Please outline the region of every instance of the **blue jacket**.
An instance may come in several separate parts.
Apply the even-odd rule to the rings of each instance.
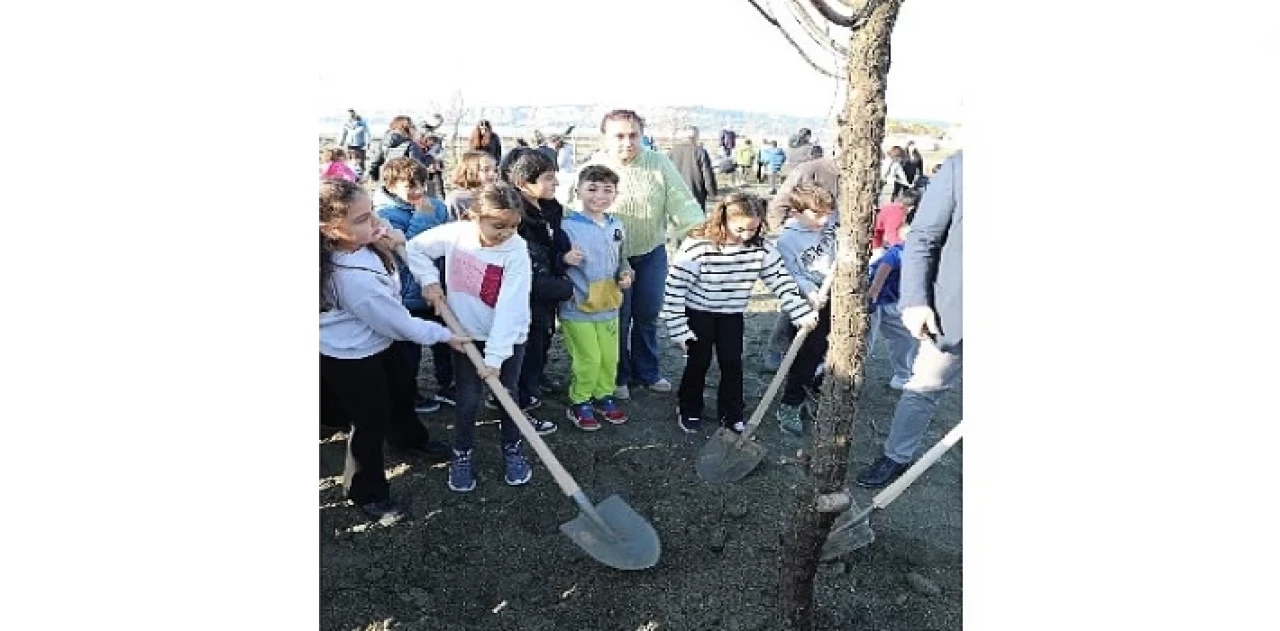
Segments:
[[[760,162],[765,165],[770,173],[775,173],[780,171],[782,166],[786,161],[786,155],[785,151],[777,147],[766,147],[760,151]]]
[[[432,211],[417,212],[411,203],[399,198],[387,191],[385,187],[379,187],[373,198],[374,211],[393,227],[404,232],[407,241],[429,229],[445,223],[449,220],[447,207],[442,201],[428,196]],[[412,311],[426,309],[427,305],[422,295],[420,286],[410,271],[407,262],[396,256],[396,262],[401,282],[401,298],[406,308]]]
[[[962,310],[963,170],[962,152],[958,151],[944,162],[922,197],[903,246],[899,307],[930,306],[936,314],[941,334],[936,344],[940,350],[950,351],[963,340]]]

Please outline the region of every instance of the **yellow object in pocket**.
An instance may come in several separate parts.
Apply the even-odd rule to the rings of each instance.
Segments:
[[[622,293],[616,281],[610,278],[596,281],[589,284],[586,298],[578,306],[578,310],[584,313],[597,313],[619,309],[622,302]]]

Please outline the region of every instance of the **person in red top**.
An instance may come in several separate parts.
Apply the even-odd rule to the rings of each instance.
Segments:
[[[875,251],[900,243],[899,228],[905,223],[908,213],[914,209],[918,200],[918,195],[913,191],[904,191],[879,209],[874,224],[871,247]]]

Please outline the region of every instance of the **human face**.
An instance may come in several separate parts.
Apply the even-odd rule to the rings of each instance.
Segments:
[[[588,181],[580,184],[577,190],[578,196],[582,199],[584,209],[590,213],[597,214],[605,212],[616,200],[617,193],[615,185],[607,182],[596,182]]]
[[[820,211],[813,209],[807,209],[792,214],[796,217],[801,226],[809,230],[816,230],[820,229],[826,225],[829,215],[829,211]]]
[[[515,235],[520,222],[519,214],[513,211],[507,211],[503,216],[478,219],[479,239],[481,245],[485,247],[492,247],[502,244]]]
[[[637,157],[641,145],[639,141],[644,129],[631,119],[609,120],[604,127],[602,146],[616,157],[623,162],[629,162]]]
[[[380,236],[377,224],[374,219],[371,201],[368,195],[360,193],[353,200],[344,218],[320,224],[320,229],[323,234],[336,242],[339,249],[353,251],[372,243]]]
[[[490,158],[481,159],[478,170],[479,181],[483,184],[490,184],[496,182],[499,176],[497,162]]]
[[[557,179],[554,171],[548,171],[539,175],[533,182],[527,183],[521,186],[521,191],[527,195],[535,199],[549,199],[554,198],[557,184]]]
[[[420,183],[409,181],[398,181],[387,186],[387,190],[395,196],[412,204],[416,205],[424,198],[424,188]]]
[[[728,217],[726,221],[728,243],[733,244],[739,244],[755,236],[762,224],[761,219],[757,217],[740,215]]]

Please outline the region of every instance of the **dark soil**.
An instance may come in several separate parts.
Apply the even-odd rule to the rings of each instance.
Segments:
[[[593,561],[557,529],[578,512],[539,463],[530,486],[511,488],[503,483],[495,411],[483,409],[476,450],[478,488],[468,495],[446,489],[446,466],[389,459],[392,493],[407,503],[412,518],[394,526],[378,527],[341,501],[342,433],[323,441],[320,449],[321,629],[522,630],[627,630],[778,629],[779,538],[794,503],[796,483],[803,474],[794,459],[805,442],[783,437],[771,412],[756,435],[770,450],[765,462],[741,482],[719,488],[702,482],[694,472],[693,459],[713,428],[698,436],[686,435],[676,426],[674,393],[660,394],[637,388],[625,406],[631,421],[587,434],[565,420],[563,396],[550,396],[537,414],[560,424],[559,431],[545,438],[553,451],[594,502],[616,493],[653,524],[662,540],[662,558],[655,568],[638,572],[617,571]],[[891,506],[871,517],[876,541],[841,561],[822,566],[818,576],[816,625],[822,629],[959,629],[961,625],[961,508],[962,442],[946,455]],[[879,347],[871,363],[855,431],[851,477],[877,456],[899,393],[890,389],[886,348]],[[775,302],[761,296],[747,317],[747,391],[749,412],[768,385],[760,354],[775,318]],[[921,453],[961,418],[960,388],[943,399]],[[421,417],[436,438],[448,441],[453,409]],[[558,337],[548,371],[568,383],[568,361]],[[669,347],[662,358],[666,378],[678,384],[683,359]],[[873,493],[854,487],[857,503],[867,505]],[[708,416],[714,411],[714,385],[707,392]]]

